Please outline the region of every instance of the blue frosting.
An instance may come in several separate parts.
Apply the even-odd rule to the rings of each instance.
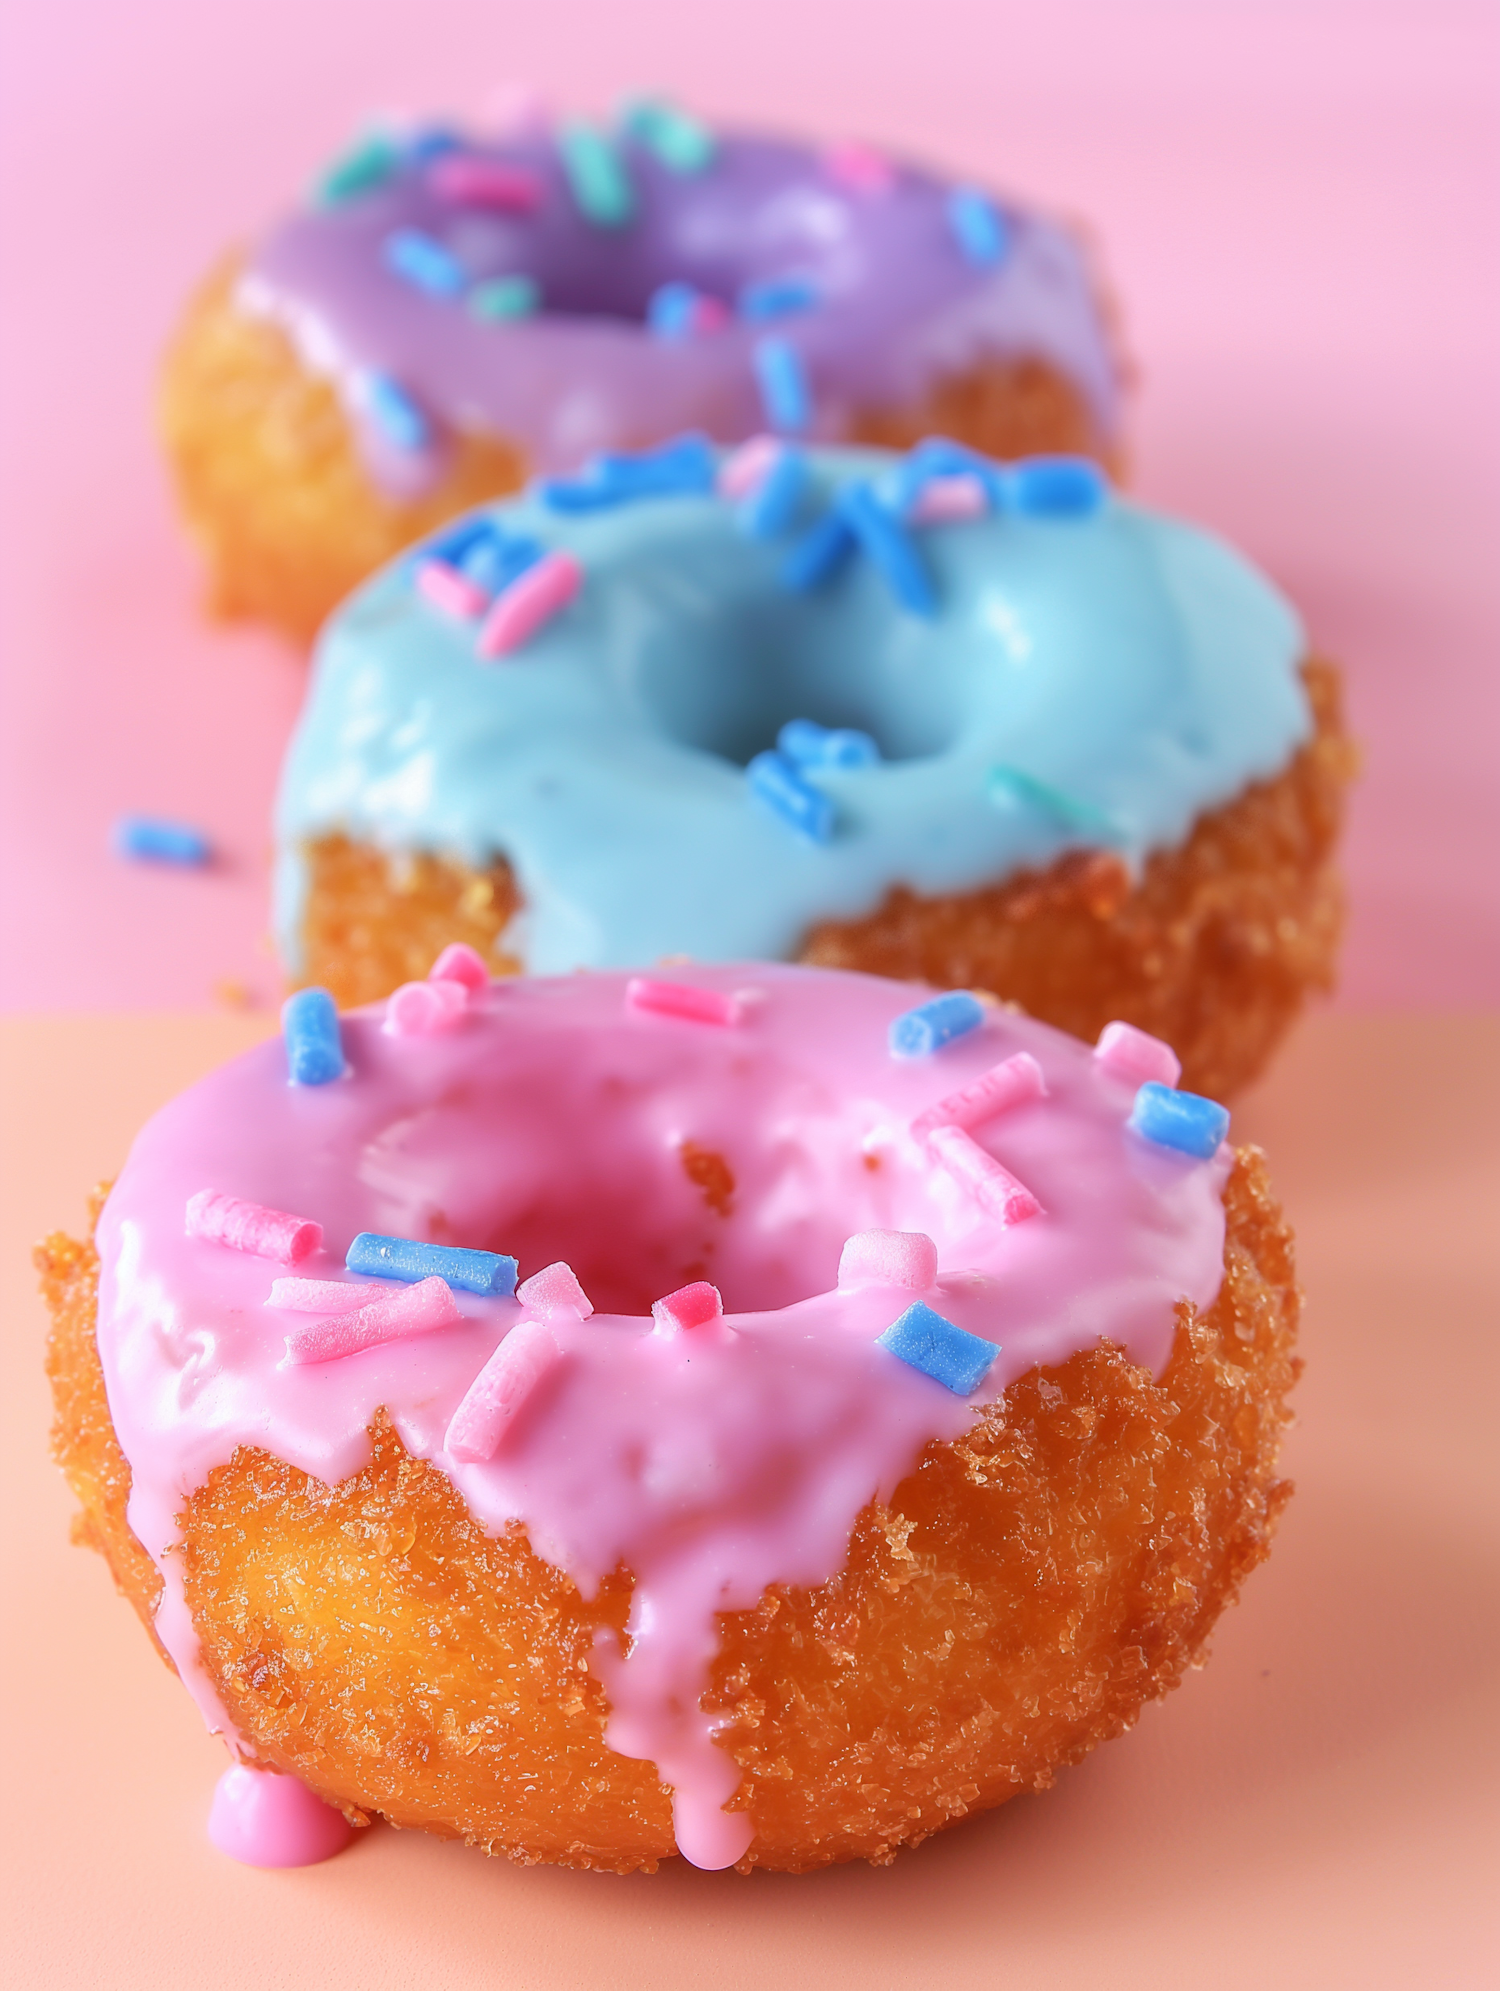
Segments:
[[[1216,538],[1115,496],[1076,516],[1015,513],[909,527],[936,599],[931,617],[902,609],[877,561],[846,551],[807,592],[789,591],[783,574],[792,539],[748,536],[732,503],[691,491],[576,512],[552,509],[535,493],[487,509],[508,538],[573,551],[586,573],[579,597],[511,656],[489,663],[476,654],[474,625],[444,616],[413,587],[409,559],[377,574],[326,625],[277,808],[279,939],[295,969],[308,842],[337,832],[388,851],[447,853],[476,868],[507,858],[526,905],[505,943],[536,973],[642,964],[676,952],[706,960],[791,957],[816,921],[868,915],[899,882],[926,896],[970,890],[1082,847],[1109,846],[1132,864],[1182,841],[1198,816],[1284,768],[1312,727],[1298,668],[1306,645],[1295,611],[1251,566]],[[745,770],[794,718],[870,735],[880,760],[797,770],[833,804],[829,838],[810,839],[754,794]],[[898,460],[877,452],[813,450],[800,532],[857,479],[887,487]]]

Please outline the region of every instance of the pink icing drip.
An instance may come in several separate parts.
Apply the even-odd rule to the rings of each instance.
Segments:
[[[854,1520],[871,1497],[889,1498],[930,1441],[961,1435],[979,1405],[1036,1364],[1058,1362],[1105,1334],[1154,1370],[1170,1353],[1177,1298],[1209,1304],[1222,1280],[1224,1153],[1203,1164],[1127,1136],[1132,1093],[1072,1039],[1004,1011],[930,1059],[890,1060],[885,1035],[914,992],[893,982],[771,965],[684,969],[693,986],[727,997],[759,984],[732,1032],[631,1010],[620,974],[497,984],[475,998],[461,1032],[392,1039],[372,1010],[342,1020],[351,1076],[337,1087],[288,1088],[274,1042],[207,1078],[143,1129],[100,1221],[100,1347],[115,1425],[133,1475],[129,1520],[164,1576],[157,1630],[211,1725],[229,1727],[202,1665],[171,1548],[183,1496],[246,1443],[332,1484],[368,1462],[370,1420],[385,1405],[409,1451],[445,1472],[484,1527],[523,1522],[534,1549],[590,1595],[621,1564],[636,1576],[626,1650],[607,1639],[592,1659],[610,1700],[610,1746],[653,1762],[672,1789],[680,1850],[703,1865],[729,1864],[746,1849],[754,1821],[724,1809],[738,1778],[700,1701],[717,1646],[717,1613],[753,1607],[769,1584],[821,1584],[843,1565]],[[308,1270],[335,1283],[349,1239],[363,1229],[515,1252],[525,1271],[567,1263],[600,1312],[547,1319],[556,1357],[509,1408],[502,1442],[485,1459],[449,1442],[456,1411],[527,1315],[520,1301],[457,1293],[449,1325],[320,1364],[287,1365],[283,1351],[299,1317],[268,1306],[270,1266],[182,1234],[184,1198],[205,1179],[245,1198],[315,1211],[327,1242]],[[984,1211],[911,1134],[913,1119],[1021,1051],[1037,1059],[1048,1090],[983,1125],[973,1145],[1034,1190],[1046,1213],[1009,1228]],[[925,1303],[1003,1350],[974,1400],[960,1399],[875,1345],[935,1261]],[[846,1240],[867,1232],[925,1233],[936,1255],[919,1268],[906,1252],[842,1289],[835,1284]],[[651,1300],[698,1282],[723,1291],[725,1317],[667,1336],[651,1331]],[[687,1144],[721,1158],[734,1178],[728,1216],[711,1207],[683,1164]]]
[[[354,1832],[341,1813],[321,1800],[295,1777],[237,1763],[223,1773],[216,1786],[208,1821],[208,1836],[219,1851],[246,1865],[270,1869],[303,1867],[321,1862],[345,1849]]]

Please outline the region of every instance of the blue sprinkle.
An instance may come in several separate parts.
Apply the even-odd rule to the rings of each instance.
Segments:
[[[986,784],[987,797],[997,805],[1031,807],[1060,821],[1067,827],[1089,835],[1102,844],[1119,845],[1126,841],[1124,834],[1108,814],[1010,766],[996,765],[989,773]]]
[[[968,1396],[982,1383],[1001,1351],[998,1345],[961,1329],[922,1302],[913,1303],[877,1340],[877,1345],[958,1395]]]
[[[1230,1121],[1228,1110],[1210,1099],[1150,1081],[1140,1085],[1128,1124],[1144,1138],[1199,1159],[1209,1159],[1216,1153],[1227,1133]]]
[[[1000,509],[1005,500],[1003,476],[995,463],[968,447],[943,437],[928,437],[915,446],[902,461],[896,474],[894,490],[894,509],[902,516],[910,510],[925,487],[936,479],[954,476],[971,476],[982,484],[992,508]]]
[[[980,190],[968,187],[952,189],[948,197],[947,216],[950,228],[965,258],[977,267],[994,267],[1002,261],[1008,249],[1010,233],[1007,223],[991,199]]]
[[[442,1277],[450,1287],[490,1296],[506,1296],[514,1292],[518,1268],[517,1259],[508,1255],[362,1232],[353,1239],[346,1254],[346,1268],[354,1272],[413,1283],[432,1276]]]
[[[626,128],[671,170],[680,174],[691,175],[705,170],[717,155],[717,141],[707,126],[675,106],[658,99],[643,99],[627,105],[622,118]]]
[[[335,1081],[344,1075],[346,1067],[337,1008],[331,994],[325,989],[314,987],[299,990],[284,1002],[281,1018],[291,1084],[315,1086]]]
[[[796,542],[787,555],[780,570],[781,585],[787,590],[796,593],[807,592],[832,576],[851,554],[856,543],[852,529],[836,509],[831,509]]]
[[[438,157],[464,149],[464,142],[460,134],[448,127],[434,125],[423,128],[413,135],[407,147],[410,157],[421,163],[426,163]]]
[[[659,286],[652,294],[647,305],[646,320],[648,328],[654,336],[667,341],[684,341],[691,337],[701,292],[688,282],[674,281]]]
[[[850,728],[827,728],[810,719],[798,718],[786,722],[778,733],[777,746],[782,755],[799,768],[828,768],[844,770],[878,765],[882,757],[875,741],[868,733]]]
[[[926,1056],[980,1027],[986,1018],[984,1008],[975,996],[965,991],[953,991],[938,996],[896,1017],[889,1027],[889,1049],[892,1056],[903,1058]]]
[[[496,595],[541,559],[545,550],[541,543],[529,537],[497,534],[479,542],[467,551],[457,565],[466,578],[491,596]]]
[[[212,861],[212,848],[205,834],[192,826],[163,819],[129,815],[119,819],[112,829],[112,844],[117,854],[129,858],[186,867],[203,867]]]
[[[1067,456],[1037,456],[1014,465],[1005,476],[1005,497],[1007,508],[1018,515],[1038,517],[1087,517],[1098,511],[1106,502],[1110,486],[1100,468],[1087,458]]]
[[[794,434],[804,432],[809,425],[812,411],[811,394],[802,358],[795,347],[780,337],[764,337],[756,342],[752,358],[766,419],[774,430]]]
[[[811,841],[827,844],[832,838],[835,820],[834,806],[829,798],[803,780],[795,767],[779,752],[768,750],[755,755],[748,764],[746,772],[751,792],[770,807],[787,823]]]
[[[739,507],[738,520],[750,538],[767,539],[779,536],[790,528],[794,522],[809,484],[809,467],[804,451],[791,445],[781,448],[769,471]]]
[[[395,230],[385,237],[382,247],[382,258],[388,269],[430,296],[455,297],[467,287],[468,277],[464,266],[438,239],[422,230],[408,227]]]
[[[635,217],[635,197],[633,187],[611,139],[595,127],[578,121],[562,126],[557,140],[570,190],[582,217],[597,227],[613,229],[625,226]]]
[[[897,600],[910,612],[928,619],[937,614],[937,600],[929,573],[916,544],[899,518],[882,503],[868,482],[850,484],[840,494],[838,508]]]
[[[417,453],[429,447],[434,436],[431,421],[412,395],[392,375],[371,371],[360,376],[357,386],[359,404],[387,441],[403,451]]]
[[[705,437],[690,434],[679,438],[657,450],[635,454],[602,454],[594,458],[579,478],[571,480],[546,480],[537,488],[541,501],[553,510],[572,513],[601,510],[642,498],[708,494],[716,490],[717,454]]]
[[[747,322],[758,323],[801,314],[816,308],[822,299],[817,286],[805,278],[790,276],[749,283],[740,290],[737,303],[738,315]]]

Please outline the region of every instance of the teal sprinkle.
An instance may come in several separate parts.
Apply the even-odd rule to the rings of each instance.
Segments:
[[[673,105],[660,99],[641,99],[629,103],[624,110],[622,121],[626,128],[671,170],[685,176],[703,172],[713,161],[719,149],[712,131],[700,121]]]
[[[575,121],[562,126],[557,139],[572,196],[584,218],[600,228],[622,228],[634,218],[635,194],[620,158],[609,138],[595,126]]]
[[[399,150],[387,135],[377,133],[369,136],[333,163],[317,183],[314,196],[321,205],[330,206],[340,205],[380,186],[391,176],[399,160]]]
[[[494,322],[518,319],[533,315],[540,307],[540,291],[535,279],[525,275],[511,275],[483,281],[472,289],[467,299],[468,307],[473,316],[487,322]]]
[[[1103,844],[1119,844],[1125,841],[1122,831],[1107,814],[1012,767],[1001,765],[991,769],[985,786],[990,800],[997,803],[1030,805]]]

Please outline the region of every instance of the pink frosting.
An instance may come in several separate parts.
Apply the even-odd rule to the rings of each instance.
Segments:
[[[210,1838],[215,1847],[240,1863],[263,1868],[290,1868],[315,1864],[338,1853],[349,1843],[353,1830],[341,1813],[315,1796],[297,1777],[236,1763],[218,1779],[207,1825]]]
[[[139,1137],[100,1220],[99,1343],[114,1422],[133,1475],[129,1520],[165,1579],[157,1630],[213,1727],[230,1726],[203,1668],[171,1548],[183,1499],[241,1444],[258,1446],[330,1484],[368,1462],[370,1421],[384,1405],[408,1449],[445,1473],[485,1527],[522,1521],[534,1549],[590,1595],[622,1563],[636,1574],[627,1648],[603,1635],[591,1661],[611,1704],[606,1739],[619,1753],[652,1761],[673,1792],[678,1849],[704,1867],[731,1864],[751,1842],[753,1818],[723,1809],[739,1778],[700,1702],[719,1639],[717,1613],[753,1606],[769,1584],[817,1585],[838,1572],[860,1509],[891,1494],[931,1440],[954,1438],[1015,1377],[1109,1338],[1155,1371],[1169,1356],[1178,1298],[1209,1305],[1221,1285],[1227,1149],[1206,1164],[1151,1144],[1126,1127],[1137,1083],[1059,1032],[994,1007],[983,1026],[926,1059],[892,1060],[888,1027],[921,993],[884,980],[775,965],[673,969],[680,983],[740,999],[727,1028],[638,1009],[616,973],[494,983],[448,1032],[393,1037],[377,1007],[342,1019],[348,1076],[324,1087],[289,1086],[282,1046],[269,1042],[212,1075],[156,1116]],[[203,1184],[320,1222],[325,1246],[298,1269],[338,1282],[349,1240],[361,1229],[511,1253],[528,1277],[565,1264],[598,1312],[553,1307],[513,1389],[502,1361],[451,1445],[455,1416],[513,1329],[533,1314],[521,1300],[456,1293],[455,1321],[323,1362],[288,1364],[286,1341],[309,1317],[269,1305],[276,1265],[183,1232],[185,1201]],[[966,1132],[1041,1208],[1008,1225],[912,1131],[912,1120],[1024,1051],[1046,1083]],[[919,1245],[895,1247],[858,1247],[842,1288],[837,1277],[846,1239],[877,1231],[932,1239],[937,1272],[920,1296],[948,1320],[1002,1348],[974,1398],[959,1397],[875,1344],[914,1298],[913,1269],[933,1263]],[[652,1303],[695,1284],[718,1288],[726,1311],[680,1333],[653,1328]]]

